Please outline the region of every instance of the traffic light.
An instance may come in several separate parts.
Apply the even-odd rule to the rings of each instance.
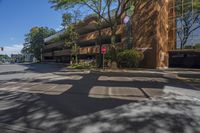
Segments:
[[[5,50],[3,49],[5,48],[1,47],[1,51]]]

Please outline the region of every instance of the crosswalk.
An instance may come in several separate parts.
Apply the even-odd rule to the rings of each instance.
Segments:
[[[53,95],[59,95],[70,89],[73,86],[69,84],[61,84],[51,83],[51,81],[55,81],[62,80],[70,79],[71,78],[73,80],[79,79],[79,77],[78,76],[70,77],[59,76],[49,75],[45,75],[41,76],[41,75],[38,77],[26,78],[15,81],[11,81],[5,82],[0,84],[0,91],[16,92],[20,92],[37,93]]]

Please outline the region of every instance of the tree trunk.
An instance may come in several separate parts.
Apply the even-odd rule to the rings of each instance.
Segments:
[[[98,64],[99,66],[97,67],[101,68],[103,65],[103,56],[101,52],[102,44],[101,39],[102,41],[102,37],[101,24],[102,24],[101,19],[101,15],[99,12],[98,17],[97,27],[99,36],[98,37],[97,42],[97,46],[98,44],[100,49],[99,50],[98,56],[99,54],[99,59],[98,62],[99,60]]]
[[[76,43],[75,45],[75,61],[77,65],[78,63],[78,47]]]
[[[110,50],[111,54],[111,69],[117,69],[117,58],[116,60],[117,56],[117,49],[116,42],[116,38],[117,34],[116,36],[117,27],[117,23],[116,22],[111,30],[112,33],[111,38],[111,46]]]
[[[78,63],[78,58],[76,53],[75,55],[75,61],[77,65]]]
[[[115,46],[116,44],[116,36],[117,28],[117,24],[116,22],[111,30],[112,33],[111,38],[111,44]]]
[[[102,38],[101,29],[100,28],[98,29],[99,35],[97,43],[97,46],[98,44],[100,49],[99,52],[99,67],[102,67],[103,63],[103,56],[101,52],[102,47],[102,43],[101,42]]]

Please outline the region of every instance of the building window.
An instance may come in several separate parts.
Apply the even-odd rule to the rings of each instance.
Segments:
[[[185,48],[193,48],[198,44],[200,44],[200,0],[172,0],[172,2],[170,5],[170,14],[172,15],[169,15],[169,25],[173,25],[173,31],[176,33],[174,33],[172,38],[176,41],[176,48],[180,48],[184,49]]]

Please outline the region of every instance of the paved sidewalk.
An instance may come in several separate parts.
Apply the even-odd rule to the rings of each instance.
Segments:
[[[177,77],[177,78],[189,84],[198,90],[200,90],[200,69],[180,69],[176,68],[178,69],[170,69],[166,72],[172,73],[178,76]]]

